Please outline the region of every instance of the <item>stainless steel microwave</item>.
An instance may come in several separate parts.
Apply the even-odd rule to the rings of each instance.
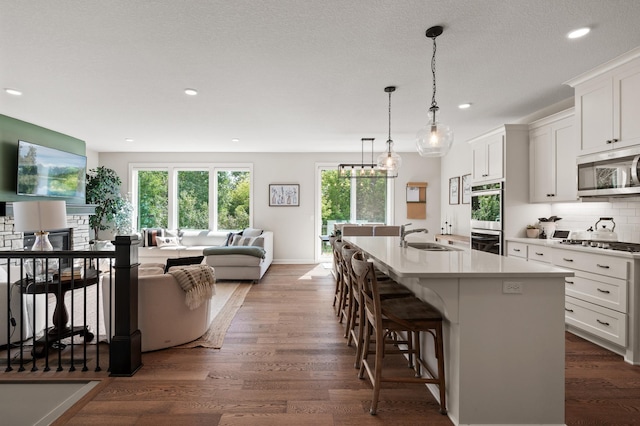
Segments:
[[[578,197],[598,197],[627,196],[640,194],[639,166],[640,154],[640,146],[625,149],[600,153],[578,157],[577,161],[578,181]]]

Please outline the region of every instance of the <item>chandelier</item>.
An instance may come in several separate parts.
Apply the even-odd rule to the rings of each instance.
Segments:
[[[374,138],[361,138],[361,163],[344,163],[338,165],[338,176],[344,178],[397,178],[397,169],[393,171],[381,168],[374,161],[373,146]],[[365,143],[371,143],[371,155],[369,163],[365,163],[364,156],[365,158]]]
[[[416,144],[418,153],[424,157],[438,157],[446,155],[450,149],[453,142],[453,131],[446,125],[436,120],[436,113],[439,109],[436,100],[436,63],[435,59],[436,51],[436,38],[443,33],[443,26],[435,26],[430,28],[426,32],[426,37],[433,39],[433,51],[431,63],[432,79],[433,86],[432,89],[432,101],[429,110],[431,115],[427,124],[423,128],[419,130],[416,136]]]
[[[399,168],[400,168],[402,161],[401,157],[393,150],[393,141],[391,138],[391,94],[396,90],[396,86],[389,86],[384,89],[389,96],[388,112],[389,120],[389,131],[387,143],[387,150],[380,154],[377,159],[377,165],[381,170],[385,170],[394,177],[397,177]]]

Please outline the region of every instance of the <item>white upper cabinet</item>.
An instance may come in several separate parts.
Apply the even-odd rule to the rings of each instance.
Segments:
[[[578,133],[579,154],[583,155],[640,144],[640,121],[638,117],[640,113],[640,48],[626,54],[566,83],[575,88],[575,121]]]
[[[564,202],[577,200],[577,181],[576,158],[578,154],[578,147],[577,140],[574,130],[574,108],[570,109],[534,122],[530,126],[529,136],[530,186],[530,202]]]
[[[504,132],[487,135],[486,137],[478,139],[472,142],[472,156],[473,160],[472,167],[472,181],[475,183],[499,180],[504,177],[503,159],[504,153]]]

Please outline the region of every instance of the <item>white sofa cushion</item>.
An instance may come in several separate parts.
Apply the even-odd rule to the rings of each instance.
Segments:
[[[260,265],[263,260],[261,258],[253,256],[241,254],[227,254],[225,255],[212,255],[206,256],[206,263],[209,265],[214,267],[219,266],[256,266]]]

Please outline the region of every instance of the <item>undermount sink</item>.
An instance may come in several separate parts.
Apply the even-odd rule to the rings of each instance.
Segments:
[[[407,242],[407,246],[421,250],[432,251],[451,251],[453,250],[445,246],[439,244],[427,242]]]

